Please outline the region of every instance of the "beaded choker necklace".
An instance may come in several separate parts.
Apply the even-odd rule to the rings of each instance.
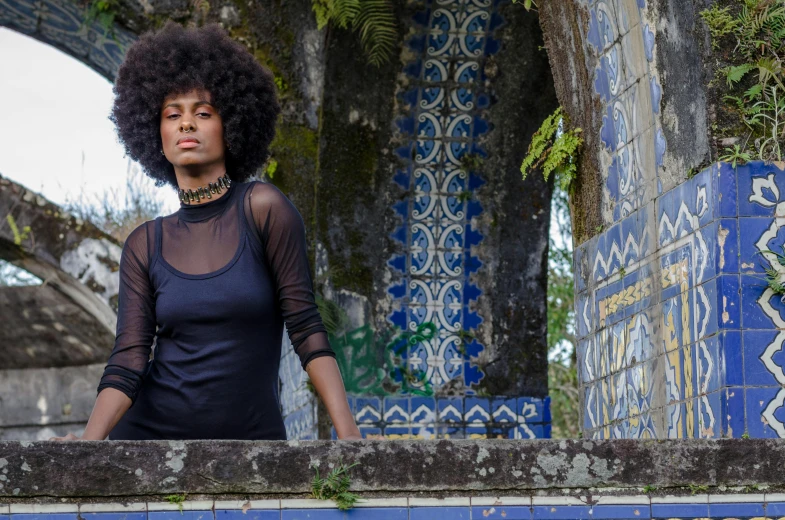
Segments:
[[[207,187],[200,186],[196,190],[188,189],[187,192],[181,188],[179,191],[179,198],[182,203],[190,205],[194,201],[200,202],[202,198],[211,199],[213,194],[220,194],[222,189],[228,189],[232,182],[228,175],[224,174],[223,176],[218,178],[217,181],[208,183]]]

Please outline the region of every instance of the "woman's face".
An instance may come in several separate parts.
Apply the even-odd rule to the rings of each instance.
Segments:
[[[167,159],[176,167],[208,166],[225,161],[225,149],[222,120],[216,109],[212,106],[209,92],[202,90],[194,90],[183,94],[171,95],[164,100],[161,107],[160,130],[163,151]]]

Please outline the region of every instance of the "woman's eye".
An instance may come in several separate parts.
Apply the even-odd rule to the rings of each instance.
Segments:
[[[171,114],[167,116],[168,119],[172,119],[179,116],[179,114]]]
[[[202,113],[198,113],[197,115],[209,117],[212,114],[208,113],[204,113],[204,112]]]

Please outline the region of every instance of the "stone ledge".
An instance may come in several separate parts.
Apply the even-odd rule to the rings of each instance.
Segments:
[[[102,441],[46,442],[0,441],[0,501],[10,503],[44,497],[67,499],[94,497],[140,497],[185,492],[191,497],[291,497],[308,495],[315,464],[324,470],[337,461],[360,464],[352,469],[352,490],[366,496],[422,496],[477,495],[501,492],[507,495],[558,494],[640,494],[642,487],[651,492],[688,495],[698,490],[773,492],[784,486],[785,442],[778,440],[746,439],[647,441],[538,440],[534,441],[489,440],[325,441]]]

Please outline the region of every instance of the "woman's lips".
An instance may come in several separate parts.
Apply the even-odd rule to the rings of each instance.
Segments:
[[[193,148],[199,145],[199,141],[193,140],[187,139],[189,140],[184,140],[180,141],[177,145],[179,148],[190,149],[188,148]]]

